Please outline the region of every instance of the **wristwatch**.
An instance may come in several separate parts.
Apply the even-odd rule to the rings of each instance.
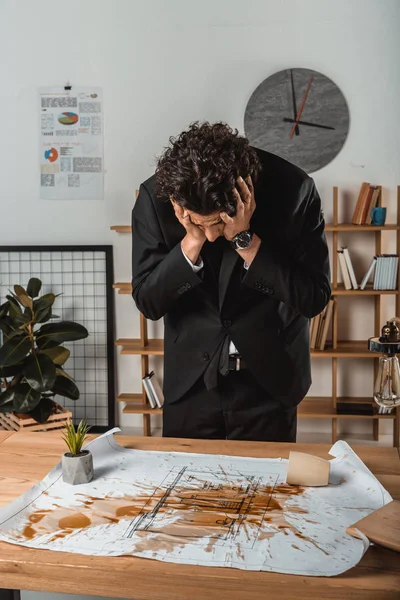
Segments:
[[[252,241],[253,235],[250,230],[246,230],[236,234],[232,240],[230,240],[231,245],[234,250],[240,250],[245,249],[249,247]]]

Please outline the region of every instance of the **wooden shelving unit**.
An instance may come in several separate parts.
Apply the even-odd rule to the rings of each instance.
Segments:
[[[374,439],[379,440],[379,422],[383,420],[393,420],[393,446],[399,446],[400,413],[398,409],[389,414],[383,415],[376,413],[372,415],[362,415],[338,414],[336,410],[337,402],[370,402],[374,405],[371,392],[371,398],[351,398],[338,396],[338,372],[340,359],[368,358],[374,360],[374,379],[379,365],[379,355],[368,351],[367,346],[367,341],[338,341],[338,331],[340,298],[344,296],[349,297],[369,296],[373,297],[374,315],[374,335],[379,336],[383,324],[382,319],[381,300],[384,295],[395,295],[396,316],[400,314],[400,300],[399,289],[393,290],[373,290],[371,283],[363,290],[345,290],[343,284],[338,283],[338,274],[339,268],[337,251],[340,247],[338,235],[342,232],[348,232],[356,236],[358,232],[369,232],[375,236],[375,254],[382,254],[382,234],[386,232],[396,232],[396,253],[400,253],[400,185],[397,190],[397,223],[380,226],[364,225],[357,225],[339,222],[339,196],[338,187],[333,187],[333,222],[326,225],[325,231],[332,234],[332,297],[336,299],[332,322],[332,344],[323,351],[312,351],[312,356],[316,358],[330,358],[332,362],[332,396],[327,399],[319,398],[317,404],[313,398],[306,398],[303,402],[304,407],[303,416],[308,412],[310,401],[315,410],[321,409],[319,413],[314,412],[311,418],[322,418],[321,415],[332,419],[332,442],[337,440],[337,425],[338,419],[360,419],[372,421]],[[378,201],[382,202],[382,187]]]
[[[380,335],[382,325],[381,298],[385,295],[395,295],[396,315],[400,317],[400,290],[373,290],[371,283],[363,290],[346,290],[342,284],[338,282],[338,266],[339,232],[367,232],[375,234],[375,254],[382,254],[382,232],[396,232],[396,252],[400,254],[400,185],[397,190],[397,223],[382,226],[356,225],[338,222],[338,187],[333,187],[333,223],[326,224],[325,231],[332,234],[333,259],[332,264],[332,297],[336,299],[332,320],[332,340],[324,350],[311,350],[312,359],[327,358],[332,360],[332,395],[325,397],[306,397],[299,407],[298,418],[332,419],[332,443],[337,439],[337,419],[359,419],[372,421],[374,439],[379,440],[379,421],[384,420],[393,420],[393,446],[399,446],[400,418],[400,409],[384,415],[376,413],[370,415],[337,414],[337,402],[348,403],[373,403],[372,394],[370,398],[338,397],[338,378],[339,360],[347,359],[367,358],[374,361],[374,378],[377,373],[379,355],[367,350],[367,340],[338,340],[339,309],[340,297],[358,296],[371,296],[374,301],[374,335]],[[149,372],[149,356],[162,356],[164,352],[164,343],[162,339],[148,339],[147,330],[147,319],[140,313],[140,339],[117,339],[116,344],[122,354],[140,355],[142,377]],[[122,413],[129,414],[141,414],[143,418],[143,435],[150,435],[150,416],[163,413],[161,408],[150,408],[143,385],[141,393],[123,393],[118,396],[118,401],[126,403]],[[132,290],[130,282],[116,282],[113,287],[121,294],[131,294]],[[131,233],[131,227],[126,225],[110,227],[118,233]]]

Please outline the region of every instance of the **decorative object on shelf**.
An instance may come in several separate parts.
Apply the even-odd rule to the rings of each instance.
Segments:
[[[400,368],[398,359],[396,354],[400,353],[400,329],[399,331],[400,318],[393,316],[382,328],[381,336],[368,339],[368,348],[373,352],[378,352],[383,355],[379,358],[379,367],[378,374],[376,378],[373,398],[380,407],[391,409],[400,405]]]
[[[75,423],[85,417],[94,434],[104,432],[115,425],[115,359],[114,336],[113,249],[111,245],[34,245],[30,246],[0,246],[0,305],[5,302],[6,296],[15,284],[28,281],[29,277],[34,276],[40,277],[43,285],[42,294],[53,292],[57,297],[55,312],[63,319],[80,323],[89,331],[88,338],[67,342],[63,344],[70,352],[68,363],[68,371],[75,381],[80,391],[79,400],[72,400],[65,396],[56,398],[57,402],[65,407]]]
[[[62,474],[64,482],[73,485],[88,483],[93,479],[94,472],[93,467],[93,458],[90,450],[81,450],[86,439],[90,426],[87,425],[86,420],[81,420],[76,429],[72,421],[65,426],[65,431],[63,435],[64,440],[68,446],[69,452],[65,452],[62,457]]]
[[[60,345],[65,342],[84,339],[89,335],[87,329],[81,325],[72,321],[52,321],[57,318],[53,313],[53,307],[56,297],[52,292],[39,296],[43,283],[37,278],[30,278],[26,289],[19,285],[14,285],[14,291],[6,295],[7,300],[0,306],[0,326],[5,341],[0,348],[0,379],[5,389],[0,395],[0,412],[5,413],[28,414],[37,423],[44,424],[56,410],[55,396],[60,395],[75,401],[79,398],[79,389],[71,376],[65,371],[64,366],[70,355],[69,350]]]
[[[375,206],[372,211],[371,214],[371,221],[372,225],[384,225],[386,220],[386,214],[387,210],[386,207],[381,207]]]
[[[331,79],[316,71],[300,68],[293,68],[277,72],[260,83],[251,96],[246,107],[244,119],[244,127],[246,135],[253,146],[274,153],[295,164],[309,173],[317,171],[333,160],[341,150],[347,138],[349,127],[349,111],[347,103],[340,89]]]

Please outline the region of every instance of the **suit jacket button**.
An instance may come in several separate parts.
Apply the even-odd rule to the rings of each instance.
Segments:
[[[261,289],[261,287],[262,287],[260,282],[255,282],[254,287],[257,289]]]
[[[211,358],[210,357],[208,353],[204,353],[203,355],[203,359],[206,361],[207,361]]]
[[[185,289],[190,289],[192,287],[190,283],[186,283],[185,287],[187,288]]]
[[[227,328],[231,327],[232,323],[232,321],[228,319],[227,319],[223,321],[223,325],[226,329]]]

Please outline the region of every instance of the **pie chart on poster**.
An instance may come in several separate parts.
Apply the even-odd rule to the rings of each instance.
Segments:
[[[45,159],[49,161],[50,162],[54,162],[57,160],[58,156],[58,151],[54,148],[53,147],[48,150],[45,151],[44,154]]]
[[[59,115],[58,119],[59,123],[63,124],[64,125],[72,125],[78,122],[79,117],[78,116],[78,115],[72,112],[64,112]]]

